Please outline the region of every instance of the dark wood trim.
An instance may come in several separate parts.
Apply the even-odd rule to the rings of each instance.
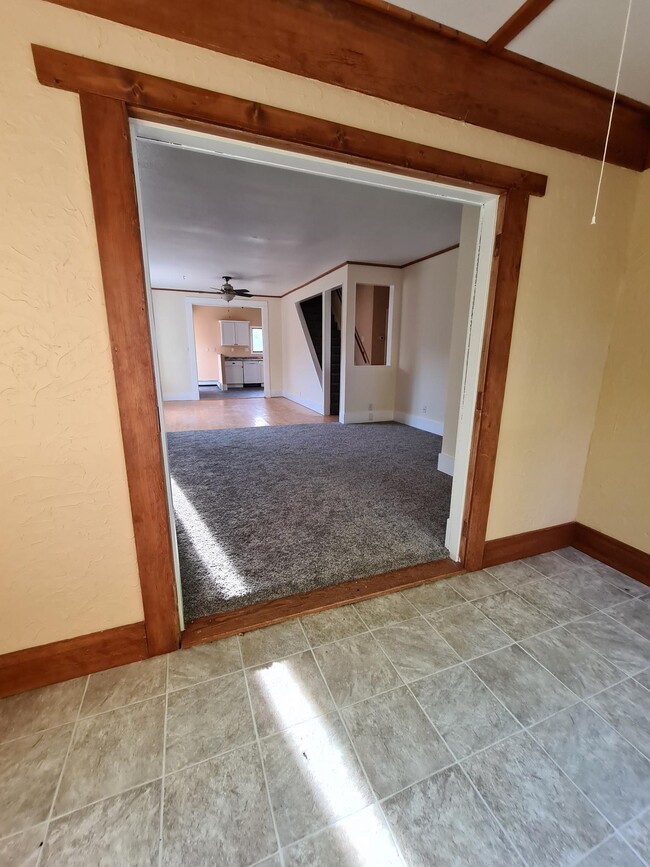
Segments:
[[[469,469],[466,514],[465,550],[461,551],[461,559],[469,571],[480,568],[483,557],[483,547],[486,534],[507,374],[529,197],[522,193],[512,192],[501,197],[492,275],[493,285],[488,304],[482,367],[476,409],[474,429],[474,444]]]
[[[582,524],[576,522],[574,539],[571,544],[579,550],[593,557],[617,570],[650,586],[650,554]]]
[[[241,99],[39,46],[34,44],[32,48],[38,80],[44,85],[74,92],[92,93],[125,102],[132,116],[155,120],[255,142],[351,163],[489,192],[520,189],[534,195],[544,195],[547,178],[543,175],[315,118]]]
[[[384,0],[352,0],[355,4],[370,7],[400,20],[405,21],[422,29],[434,31],[450,39],[462,42],[482,51],[487,51],[487,41],[442,24],[424,16],[402,8]],[[501,55],[514,63],[531,69],[543,76],[547,76],[605,98],[611,103],[613,92],[611,90],[514,52],[506,48],[501,51]],[[620,94],[616,97],[618,102],[642,113],[650,112],[650,105]]]
[[[48,644],[17,651],[0,656],[0,697],[11,695],[144,659],[149,656],[144,623],[136,623]]]
[[[513,14],[487,41],[488,50],[500,51],[533,22],[544,10],[550,6],[553,0],[526,0]]]
[[[468,38],[450,37],[448,29],[423,27],[417,19],[404,20],[379,9],[345,0],[253,0],[244,4],[237,0],[220,0],[218,8],[207,0],[194,0],[189,5],[167,0],[155,3],[129,0],[49,0],[59,5],[197,46],[404,105],[600,160],[611,100],[475,45]],[[640,171],[644,169],[650,136],[650,113],[619,103],[616,109],[607,161]]]
[[[575,522],[562,524],[510,536],[486,541],[483,554],[482,567],[487,567],[501,564],[570,546],[574,544],[575,530],[576,526]]]
[[[124,102],[92,94],[81,93],[80,102],[116,385],[148,644],[150,656],[178,648],[180,632],[163,460],[150,340],[139,222],[127,112]]]
[[[352,0],[355,4],[378,10],[382,13],[425,30],[429,30],[442,35],[449,39],[458,41],[479,49],[485,49],[486,44],[485,40],[479,38],[441,23],[423,15],[409,10],[385,0]]]
[[[138,219],[127,119],[130,104],[155,107],[156,119],[169,123],[200,121],[202,128],[214,133],[226,130],[234,137],[375,167],[407,175],[500,191],[497,245],[495,251],[483,353],[481,387],[478,400],[464,536],[466,569],[481,566],[512,327],[529,193],[543,194],[546,177],[431,148],[255,104],[35,46],[34,57],[40,82],[80,93],[98,240],[114,360],[150,654],[173,650],[177,643],[178,627],[170,543],[170,525],[161,456]],[[367,598],[397,587],[421,583],[427,576],[402,573],[387,584],[384,576],[365,579],[367,589],[351,598]],[[254,610],[236,618],[226,614],[227,628],[220,617],[210,636],[261,625]],[[291,598],[277,603],[277,612],[263,622],[272,622],[304,611],[304,601]],[[436,565],[447,574],[460,568],[448,562]],[[310,602],[313,611],[324,604]]]
[[[276,298],[282,299],[295,292],[306,287],[328,275],[346,266],[351,263],[346,262],[342,262],[330,268],[305,282],[291,289]]]
[[[322,588],[305,593],[253,605],[237,610],[201,618],[188,624],[183,634],[182,646],[187,647],[278,623],[288,619],[299,617],[367,599],[459,574],[465,571],[456,562],[446,559],[397,570],[379,575]]]
[[[458,243],[426,255],[401,265],[353,261],[346,261],[335,266],[314,277],[302,284],[289,290],[281,295],[274,296],[266,295],[252,295],[251,298],[272,299],[280,300],[297,291],[310,285],[325,276],[336,271],[341,268],[347,266],[359,266],[389,268],[400,270],[454,250],[459,248],[461,244]],[[202,290],[177,289],[166,287],[152,287],[152,291],[161,291],[176,292],[195,295],[200,295],[202,294],[213,297],[217,297],[214,292]]]
[[[404,269],[413,265],[418,264],[427,260],[447,253],[459,248],[461,244],[457,243],[429,254],[403,264],[399,268]]]

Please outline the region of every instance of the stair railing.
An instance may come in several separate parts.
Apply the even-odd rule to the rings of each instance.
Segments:
[[[332,312],[337,325],[342,331],[342,291],[338,287],[332,294]],[[359,350],[365,364],[370,365],[370,360],[362,339],[358,331],[355,326],[354,334],[356,346]]]

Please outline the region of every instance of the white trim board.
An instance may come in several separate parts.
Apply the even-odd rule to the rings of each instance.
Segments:
[[[195,389],[194,399],[199,400],[198,379],[198,365],[196,355],[196,342],[194,329],[193,312],[193,306],[211,306],[228,308],[229,302],[217,297],[206,299],[201,297],[201,293],[185,298],[185,307],[187,342],[187,350],[189,354],[190,370],[193,385]],[[263,359],[264,375],[264,386],[265,397],[270,397],[270,363],[269,340],[269,319],[268,304],[266,300],[255,300],[240,298],[237,302],[237,307],[248,308],[257,308],[261,310],[264,345]],[[228,390],[226,382],[224,390]]]
[[[281,396],[295,403],[311,410],[315,412],[319,415],[323,415],[321,402],[316,403],[316,402],[309,401],[295,394],[287,392],[282,392],[275,396]]]
[[[199,399],[199,394],[192,391],[186,392],[163,392],[162,397],[164,402],[173,401],[195,401]]]
[[[454,456],[443,452],[439,452],[437,465],[439,471],[444,473],[453,477],[454,473]]]
[[[443,422],[425,417],[396,410],[394,413],[394,421],[431,433],[442,436],[443,434]]]
[[[373,410],[369,411],[348,412],[343,414],[342,423],[347,424],[384,422],[393,421],[395,413],[391,410]]]

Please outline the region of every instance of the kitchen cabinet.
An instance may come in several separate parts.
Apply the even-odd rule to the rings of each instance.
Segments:
[[[222,345],[227,346],[244,346],[248,347],[250,344],[250,324],[248,321],[226,320],[220,320],[220,332]]]
[[[244,380],[244,369],[242,359],[227,359],[224,361],[225,383],[228,386],[243,386]]]
[[[263,360],[258,358],[243,359],[243,380],[244,384],[263,384],[264,377],[263,368]]]

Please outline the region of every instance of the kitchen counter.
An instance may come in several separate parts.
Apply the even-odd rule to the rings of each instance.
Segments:
[[[263,354],[249,354],[232,355],[222,354],[217,355],[219,374],[218,384],[223,389],[243,387],[245,385],[263,385],[264,380],[263,363]]]
[[[221,356],[225,359],[246,359],[250,358],[263,360],[263,353],[248,354],[240,353],[234,354],[224,354]]]

